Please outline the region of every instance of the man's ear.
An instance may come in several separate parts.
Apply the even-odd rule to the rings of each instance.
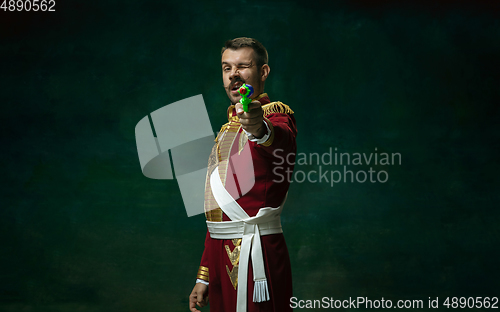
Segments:
[[[267,78],[270,72],[270,67],[266,64],[264,64],[261,68],[261,81],[264,82]]]

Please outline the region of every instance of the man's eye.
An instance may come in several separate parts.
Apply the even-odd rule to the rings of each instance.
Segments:
[[[222,71],[226,71],[226,72],[230,70],[230,68],[226,67],[222,69],[224,70]]]

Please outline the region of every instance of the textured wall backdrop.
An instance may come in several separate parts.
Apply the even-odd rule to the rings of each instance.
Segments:
[[[202,93],[215,132],[224,121],[228,103],[221,81],[220,49],[225,40],[239,36],[253,36],[268,46],[271,74],[266,88],[272,99],[285,102],[295,111],[298,127],[298,153],[326,153],[331,148],[343,153],[401,153],[401,165],[349,165],[346,170],[387,171],[388,182],[293,182],[282,221],[292,261],[295,295],[300,299],[367,297],[371,299],[423,299],[452,296],[500,296],[498,261],[500,237],[499,228],[499,116],[500,40],[499,5],[494,2],[435,1],[431,4],[397,1],[349,1],[326,5],[316,1],[131,1],[56,1],[56,12],[0,12],[1,187],[0,230],[0,311],[118,311],[187,311],[188,299],[196,275],[206,230],[203,215],[187,218],[176,180],[150,180],[141,174],[135,143],[134,126],[143,116],[167,104]],[[343,170],[343,166],[310,163],[297,165],[296,171]]]

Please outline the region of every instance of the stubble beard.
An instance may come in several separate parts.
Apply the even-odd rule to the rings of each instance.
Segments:
[[[234,105],[238,103],[241,98],[241,96],[237,96],[236,98],[232,96],[231,91],[230,89],[229,92],[226,88],[226,92],[229,99],[232,105]]]

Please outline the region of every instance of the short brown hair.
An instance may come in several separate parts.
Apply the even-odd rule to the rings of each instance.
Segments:
[[[225,42],[225,46],[222,48],[221,55],[223,54],[225,50],[229,49],[236,50],[245,47],[249,47],[253,49],[256,55],[256,64],[260,72],[260,68],[265,64],[268,64],[268,54],[266,48],[258,40],[251,38],[243,37],[239,37],[241,38],[236,38]]]

